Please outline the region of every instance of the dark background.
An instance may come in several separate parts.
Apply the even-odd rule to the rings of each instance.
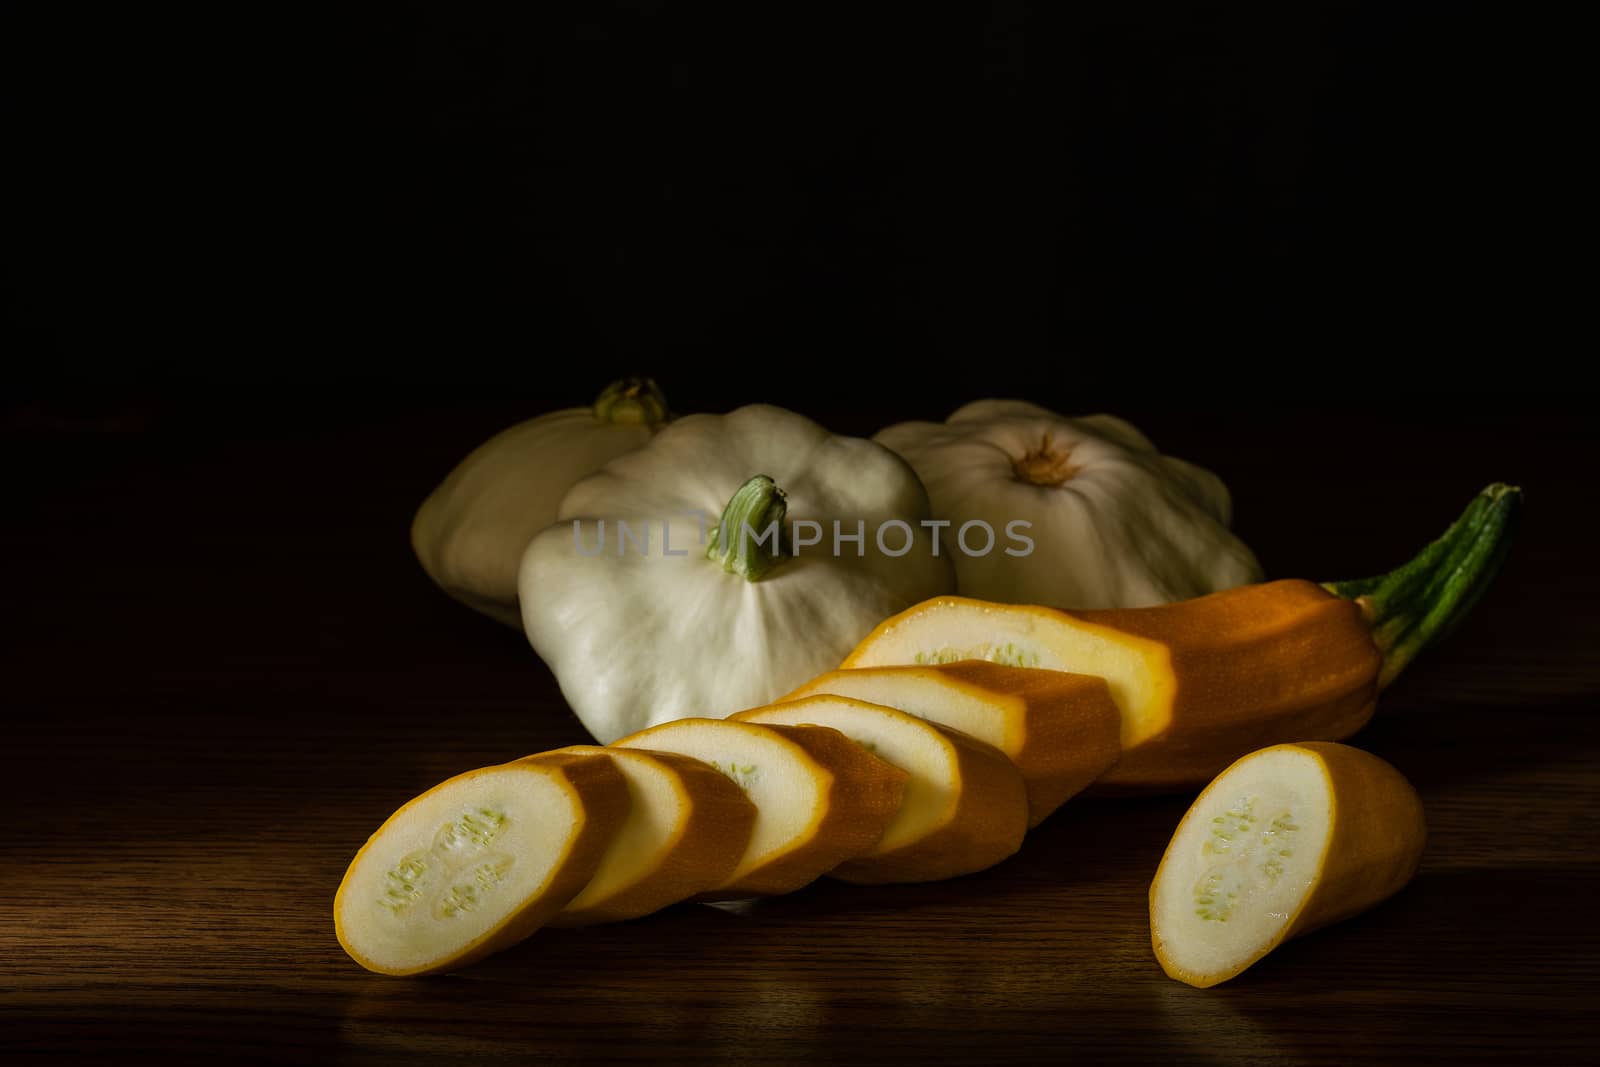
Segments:
[[[906,390],[1032,380],[1173,395],[1260,395],[1305,404],[1379,402],[1392,391],[1554,391],[1555,316],[1577,288],[1550,267],[1574,222],[1561,205],[1576,136],[1559,125],[1561,27],[1500,6],[1446,3],[805,5],[421,2],[279,11],[43,8],[9,15],[14,147],[8,296],[24,383],[94,382],[172,391],[199,381],[431,386],[494,380],[587,393],[622,363],[739,394],[728,383],[782,381],[776,395],[837,397],[844,370]]]
[[[1586,1062],[1599,981],[1595,812],[1600,796],[1597,431],[1567,307],[1586,299],[1572,157],[1588,125],[1562,121],[1570,30],[1521,11],[1470,4],[995,4],[889,12],[876,6],[427,2],[306,9],[13,6],[0,33],[6,93],[5,340],[0,448],[0,674],[5,680],[0,807],[0,1050],[23,1060],[257,1058],[267,1062],[620,1058],[690,1062],[1273,1062]],[[517,419],[576,403],[628,370],[654,374],[683,413],[777,401],[854,434],[996,394],[1130,418],[1165,450],[1218,471],[1235,494],[1236,529],[1273,577],[1348,578],[1396,566],[1493,479],[1525,487],[1526,522],[1504,573],[1460,631],[1394,685],[1357,743],[1400,766],[1423,795],[1432,837],[1417,881],[1386,906],[1282,950],[1218,990],[1195,991],[1164,978],[1150,955],[1143,893],[1187,798],[1073,802],[997,869],[947,883],[868,890],[825,883],[739,913],[692,907],[593,931],[551,931],[458,976],[399,983],[360,972],[334,943],[332,891],[360,840],[405,799],[460,770],[584,739],[525,638],[451,603],[416,566],[405,533],[418,502],[470,448]]]

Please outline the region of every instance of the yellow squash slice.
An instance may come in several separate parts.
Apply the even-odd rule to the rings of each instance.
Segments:
[[[788,696],[786,701],[825,692],[892,707],[968,735],[1002,751],[1019,770],[1026,785],[1030,809],[1029,826],[1034,826],[1070,798],[1106,772],[1119,758],[1121,718],[1105,682],[1100,677],[1012,667],[977,659],[932,666],[873,666],[827,672]]]
[[[1067,612],[1044,607],[997,604],[956,597],[934,598],[889,619],[874,630],[845,661],[845,667],[932,663],[978,658],[1020,666],[1101,676],[1121,712],[1121,759],[1095,784],[1135,791],[1155,791],[1203,783],[1244,753],[1285,738],[1340,739],[1364,726],[1374,708],[1381,657],[1360,607],[1307,581],[1287,580],[1233,589],[1174,604],[1135,609]]]
[[[336,937],[352,958],[368,970],[391,975],[429,974],[456,969],[519,942],[543,925],[588,884],[629,809],[627,784],[610,756],[556,754],[466,772],[437,785],[396,811],[355,855],[335,896]]]
[[[1360,750],[1328,741],[1274,745],[1242,757],[1209,784],[1185,815],[1167,849],[1150,890],[1151,937],[1155,954],[1168,976],[1197,987],[1209,987],[1237,975],[1286,940],[1359,913],[1399,891],[1416,872],[1427,834],[1420,800],[1411,785],[1388,763]]]
[[[686,899],[721,883],[732,873],[748,845],[756,815],[755,806],[734,782],[699,760],[673,753],[576,745],[552,754],[598,754],[612,758],[627,782],[631,804],[627,820],[614,836],[591,882],[548,924],[557,927],[581,926],[635,918]]]
[[[906,772],[874,756],[836,730],[817,726],[770,726],[716,719],[689,718],[658,725],[612,743],[614,747],[674,752],[706,762],[741,786],[758,810],[749,844],[732,873],[719,885],[698,896],[702,900],[737,899],[795,891],[845,861],[869,851],[876,844],[902,804],[907,782]]]
[[[997,749],[893,708],[834,695],[818,695],[737,713],[732,720],[773,725],[817,725],[831,727],[909,774],[903,803],[875,847],[830,871],[833,877],[861,884],[930,881],[981,871],[1011,856],[1020,848],[1028,825],[1029,808],[1023,779],[1009,760]]]

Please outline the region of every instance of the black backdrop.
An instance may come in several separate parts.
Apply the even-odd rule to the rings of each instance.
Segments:
[[[940,398],[1085,384],[1127,391],[1261,390],[1302,402],[1360,405],[1386,388],[1506,390],[1550,385],[1529,369],[1549,348],[1541,331],[1561,283],[1528,291],[1544,260],[1534,244],[1556,225],[1556,164],[1538,124],[1530,26],[1510,9],[1449,3],[1210,4],[724,5],[416,0],[365,9],[37,11],[9,16],[19,193],[11,203],[8,303],[28,374],[128,383],[254,380],[432,385],[512,378],[571,399],[622,369],[645,369],[727,399],[838,399],[859,391],[932,389]]]

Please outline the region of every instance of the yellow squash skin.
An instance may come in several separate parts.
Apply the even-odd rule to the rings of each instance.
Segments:
[[[848,720],[831,716],[841,703],[860,713],[900,720],[942,748],[954,773],[953,781],[937,785],[954,785],[930,833],[887,849],[882,845],[829,871],[829,877],[858,884],[882,884],[939,880],[987,869],[1016,853],[1024,840],[1029,812],[1025,784],[1010,760],[1000,750],[962,734],[889,707],[843,698],[825,696],[775,704],[734,714],[730,719],[771,725],[812,722],[846,731]]]
[[[815,828],[816,851],[809,855],[793,854],[794,867],[782,862],[770,866],[760,882],[733,887],[736,895],[767,895],[784,892],[800,868],[819,868],[826,872],[874,847],[903,801],[907,772],[877,757],[835,729],[827,727],[767,725],[803,749],[833,777],[829,808]],[[726,888],[703,899],[730,899],[730,889]]]
[[[1202,973],[1189,972],[1172,961],[1157,929],[1154,892],[1172,852],[1170,845],[1151,885],[1152,947],[1167,976],[1203,989],[1235,977],[1282,943],[1363,912],[1398,892],[1415,876],[1426,844],[1427,828],[1420,799],[1411,784],[1390,763],[1357,748],[1331,742],[1302,742],[1275,746],[1245,755],[1217,777],[1196,800],[1190,811],[1199,810],[1208,793],[1238,765],[1275,748],[1293,748],[1315,756],[1326,779],[1331,805],[1331,823],[1315,881],[1291,918],[1272,939],[1251,956],[1225,971]]]
[[[1068,613],[1085,621],[1162,644],[1169,653],[1172,693],[1167,730],[1129,750],[1096,784],[1096,789],[1139,791],[1178,789],[1207,781],[1243,753],[1295,738],[1337,741],[1354,735],[1374,714],[1382,657],[1359,607],[1305,580],[1285,580],[1227,590],[1190,601],[1148,608]]]
[[[1122,757],[1094,783],[1094,791],[1145,793],[1187,789],[1206,782],[1237,757],[1265,745],[1296,739],[1339,740],[1355,734],[1374,714],[1382,657],[1360,607],[1304,580],[1284,580],[1226,590],[1191,600],[1155,607],[1070,612],[1041,606],[995,604],[956,597],[937,597],[888,619],[867,636],[844,663],[845,668],[882,664],[883,649],[919,623],[920,616],[963,609],[996,620],[996,633],[1008,640],[1017,632],[1044,654],[1028,666],[1092,673],[1088,664],[1075,663],[1070,637],[1081,633],[1126,650],[1125,662],[1138,664],[1140,698],[1111,687],[1123,716]]]
[[[626,890],[584,907],[583,892],[549,922],[551,927],[578,927],[639,917],[684,900],[724,881],[733,871],[749,839],[756,815],[754,804],[734,782],[699,760],[674,753],[623,749],[618,758],[644,758],[666,767],[681,806],[689,813],[671,841],[665,844],[666,853],[659,867]],[[597,746],[572,746],[549,755],[609,755],[611,750]]]
[[[1102,776],[1120,758],[1120,714],[1103,680],[1096,676],[1017,668],[980,660],[966,660],[955,663],[862,668],[886,679],[931,680],[960,691],[975,700],[1012,706],[1012,715],[996,718],[993,733],[979,734],[974,728],[964,731],[1002,751],[1021,772],[1026,785],[1030,811],[1028,826],[1034,827],[1066,801]],[[819,693],[856,694],[852,683],[858,675],[847,663],[846,669],[825,673],[782,699],[790,701]],[[900,710],[961,730],[924,707],[906,703]]]
[[[1013,765],[998,750],[953,731],[944,731],[957,751],[964,796],[959,818],[951,818],[939,831],[910,846],[878,855],[860,857],[845,862],[828,873],[831,878],[862,885],[901,883],[940,880],[988,869],[1015,854],[1021,848],[1027,827],[1028,810],[1025,786]],[[951,867],[950,856],[961,856],[964,861],[956,868]]]
[[[677,751],[671,739],[674,731],[690,723],[714,722],[719,729],[757,732],[787,747],[814,781],[821,783],[827,802],[806,826],[797,845],[737,878],[690,898],[697,901],[718,901],[784,894],[802,888],[832,868],[873,848],[900,807],[908,777],[905,771],[874,756],[836,730],[818,726],[776,726],[726,720],[683,719],[654,726],[614,742],[612,746],[659,751]]]
[[[1326,853],[1320,885],[1295,920],[1289,937],[1305,934],[1365,911],[1401,890],[1416,874],[1427,839],[1426,821],[1420,798],[1409,782],[1389,763],[1355,747],[1329,742],[1305,742],[1294,746],[1317,755],[1329,780],[1334,803],[1334,832]]]
[[[1049,714],[1036,718],[1015,759],[1028,766],[1027,780],[1030,799],[1030,829],[1116,766],[1122,754],[1117,740],[1120,718],[1103,680],[1094,676],[1013,668],[984,661],[971,660],[931,667],[966,688],[1004,694],[1028,707],[1049,708]]]

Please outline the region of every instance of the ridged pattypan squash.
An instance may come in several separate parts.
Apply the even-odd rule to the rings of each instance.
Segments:
[[[1251,550],[1230,531],[1230,495],[1217,475],[1180,459],[1159,454],[1151,442],[1128,422],[1108,415],[1069,418],[1028,402],[983,399],[960,408],[943,423],[908,422],[882,430],[873,438],[906,458],[926,485],[936,520],[944,520],[960,594],[984,600],[1084,609],[1141,607],[1182,600],[1261,580],[1262,570]],[[965,547],[981,547],[989,535],[991,530],[1000,549],[968,553]]]
[[[668,418],[665,400],[655,383],[647,379],[625,379],[609,386],[592,406],[560,410],[519,423],[490,438],[461,461],[419,507],[411,527],[412,548],[428,576],[453,598],[508,625],[519,626],[517,573],[522,553],[534,535],[554,522],[562,498],[575,483],[618,456],[644,445]]]
[[[805,417],[777,407],[753,404],[724,415],[688,415],[669,424],[644,447],[619,457],[566,493],[555,525],[533,538],[521,560],[521,617],[530,643],[552,670],[569,704],[590,733],[603,744],[658,723],[690,716],[720,717],[772,701],[839,663],[857,642],[887,616],[954,587],[950,556],[935,551],[926,493],[912,469],[889,449],[865,439],[837,436]]]

